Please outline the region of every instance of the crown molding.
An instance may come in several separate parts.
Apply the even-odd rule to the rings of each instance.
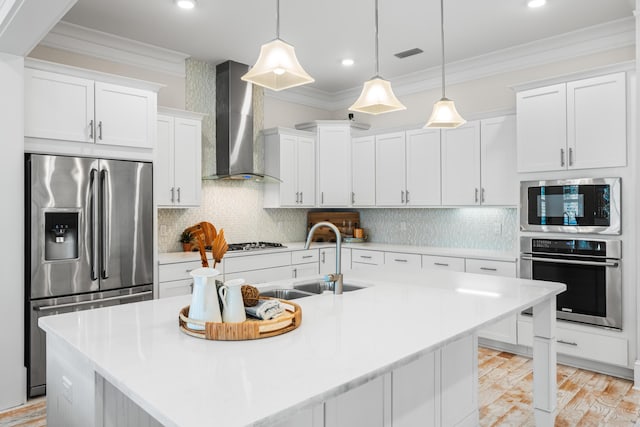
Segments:
[[[635,17],[629,17],[520,45],[459,61],[447,63],[447,84],[452,85],[505,73],[534,67],[606,51],[635,45]],[[280,92],[265,92],[268,97],[332,111],[347,108],[357,97],[361,91],[359,87],[331,93],[308,87],[302,87]],[[439,88],[441,83],[441,67],[437,66],[391,79],[393,84],[395,94],[401,96],[413,94]]]
[[[189,55],[179,52],[159,47],[69,23],[61,20],[47,35],[41,42],[41,45],[99,58],[119,63],[138,67],[181,77],[186,77],[185,62]]]

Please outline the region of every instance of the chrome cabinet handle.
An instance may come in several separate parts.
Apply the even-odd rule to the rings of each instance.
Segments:
[[[323,251],[322,254],[321,262],[324,264],[326,262],[325,259],[326,252]]]
[[[321,202],[323,205],[324,201],[324,192],[321,192]]]
[[[297,278],[297,269],[295,268],[292,270],[293,278]]]
[[[313,257],[312,255],[305,255],[301,257],[303,258],[302,259],[314,258]]]
[[[405,263],[409,261],[406,259],[394,259],[395,262],[401,262]]]
[[[193,269],[186,269],[186,272],[189,273],[193,271]]]
[[[484,203],[485,201],[485,189],[483,188],[481,188],[481,202]]]
[[[560,151],[561,163],[561,167],[564,167],[565,165],[565,152],[563,148],[561,148]]]
[[[571,264],[580,265],[595,266],[618,267],[620,263],[607,261],[603,262],[592,261],[570,260],[561,259],[553,258],[548,258],[534,257],[526,255],[520,255],[522,260],[534,261],[565,264]]]
[[[371,256],[360,255],[360,258],[366,259],[370,259],[373,257]]]
[[[449,265],[448,263],[444,263],[434,262],[434,265],[441,266],[443,266],[448,267]]]
[[[177,202],[180,203],[181,201],[181,189],[179,186],[177,189]]]
[[[351,201],[353,205],[355,202],[355,194],[353,191],[351,194]]]
[[[303,192],[300,192],[300,203],[303,203]]]
[[[175,187],[172,187],[171,190],[171,202],[174,203],[175,203]]]
[[[98,139],[102,140],[103,139],[102,128],[102,121],[99,121],[98,126],[98,131],[99,131],[98,135]]]
[[[190,290],[192,294],[193,293],[194,283],[193,281],[192,281],[189,286],[190,286]]]
[[[481,267],[480,266],[480,270],[487,271],[493,271],[493,272],[497,271],[497,268]]]
[[[99,233],[98,226],[99,221],[98,214],[99,209],[98,194],[98,169],[92,169],[90,174],[91,184],[91,245],[91,280],[95,281],[99,279],[97,271],[99,262],[98,254],[99,250],[98,243],[98,237]]]
[[[405,199],[404,192],[405,191],[401,190],[401,204],[404,204],[405,203]]]
[[[478,195],[479,191],[478,188],[475,188],[475,202],[478,203]]]
[[[408,205],[409,202],[409,192],[407,189],[406,192],[405,200]]]
[[[89,125],[89,129],[90,133],[89,137],[92,141],[94,138],[94,120],[90,120]]]
[[[294,193],[296,194],[296,198],[295,202],[298,203],[299,203],[299,192]]]
[[[569,148],[569,166],[572,166],[573,164],[573,148]]]
[[[570,342],[559,339],[557,339],[557,343],[573,346],[578,346],[578,344],[574,342]]]

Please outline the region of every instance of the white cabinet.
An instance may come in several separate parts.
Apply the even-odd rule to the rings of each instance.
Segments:
[[[517,314],[513,314],[508,317],[497,322],[477,332],[479,337],[486,338],[511,344],[517,344]],[[474,259],[466,259],[466,272],[499,276],[512,277],[517,277],[515,262]]]
[[[325,207],[350,206],[352,197],[350,185],[351,179],[351,133],[349,125],[319,125],[317,129],[318,161],[318,178],[319,206]]]
[[[325,402],[325,427],[352,427],[356,426],[379,427],[383,427],[388,424],[384,424],[385,409],[384,376],[379,377],[336,397],[330,399]]]
[[[351,262],[351,268],[355,270],[358,269],[365,269],[371,267],[379,266],[384,264],[384,252],[379,251],[356,249],[352,249]]]
[[[552,171],[557,170],[626,166],[626,74],[622,72],[522,91],[516,94],[517,112],[517,134],[518,172]]]
[[[456,129],[449,129],[442,132],[441,156],[442,172],[442,205],[448,206],[471,205],[480,205],[480,121],[471,121]]]
[[[379,135],[375,137],[376,151],[375,155],[376,163],[375,173],[376,179],[376,206],[427,206],[440,204],[440,130],[426,129],[415,131],[401,132]]]
[[[515,116],[511,115],[491,119],[481,120],[481,157],[480,161],[481,173],[481,193],[480,197],[482,205],[517,205],[519,201],[519,181],[516,170],[516,121]]]
[[[291,277],[295,278],[316,275],[318,275],[319,265],[319,251],[316,249],[307,249],[309,250],[295,251],[291,253],[291,264],[292,262],[291,270],[292,274]]]
[[[351,157],[352,167],[351,174],[352,192],[352,206],[376,206],[376,188],[375,183],[376,179],[375,148],[375,136],[362,137],[353,138],[351,143],[352,151]]]
[[[452,271],[463,272],[465,271],[465,259],[463,258],[441,256],[431,255],[422,255],[422,268],[427,269],[440,269]]]
[[[315,173],[315,140],[312,133],[280,128],[263,131],[265,139],[265,173],[280,179],[282,183],[264,184],[264,206],[268,208],[281,207],[310,207],[315,205],[315,192],[316,188]]]
[[[158,293],[157,297],[160,298],[191,294],[192,290],[193,280],[189,274],[193,270],[201,267],[201,261],[194,261],[190,262],[184,262],[160,265],[158,271]]]
[[[442,387],[441,392],[442,426],[479,426],[479,419],[477,397],[478,390],[477,379],[477,343],[475,336],[471,335],[448,344],[441,350],[441,375]]]
[[[439,352],[432,352],[406,365],[394,370],[392,376],[392,397],[393,427],[433,427],[438,426],[438,419],[436,415],[439,410],[439,388],[436,379],[436,370],[440,367],[436,366],[436,356],[440,356]]]
[[[91,143],[138,148],[152,148],[155,134],[157,94],[152,91],[42,70],[25,68],[25,136],[39,138]]]
[[[385,266],[389,266],[397,269],[408,270],[420,270],[422,265],[422,258],[420,254],[401,253],[391,252],[384,252],[384,262]]]
[[[329,274],[336,273],[336,248],[323,248],[319,250],[319,273],[324,275]],[[351,249],[342,247],[341,250],[341,268],[342,272],[351,269]]]
[[[169,109],[161,109],[158,119],[156,165],[154,169],[157,199],[159,207],[195,207],[200,205],[201,191],[201,114]]]

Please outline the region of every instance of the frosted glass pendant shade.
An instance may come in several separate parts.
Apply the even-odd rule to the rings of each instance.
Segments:
[[[407,109],[396,97],[393,92],[390,82],[379,77],[376,77],[364,83],[363,89],[359,97],[349,110],[375,115],[383,113]]]
[[[259,57],[255,65],[240,79],[277,91],[310,83],[315,81],[301,66],[295,54],[294,47],[279,39],[274,40],[261,46]]]
[[[424,127],[427,128],[456,128],[467,122],[457,111],[455,107],[454,101],[444,97],[434,104],[432,113],[427,123]]]

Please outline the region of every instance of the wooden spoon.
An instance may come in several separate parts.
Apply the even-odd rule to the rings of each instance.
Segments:
[[[215,268],[218,263],[220,263],[223,257],[228,249],[228,245],[224,237],[224,231],[225,230],[221,229],[219,234],[217,235],[212,244],[212,256],[214,260],[214,264],[213,267]]]

